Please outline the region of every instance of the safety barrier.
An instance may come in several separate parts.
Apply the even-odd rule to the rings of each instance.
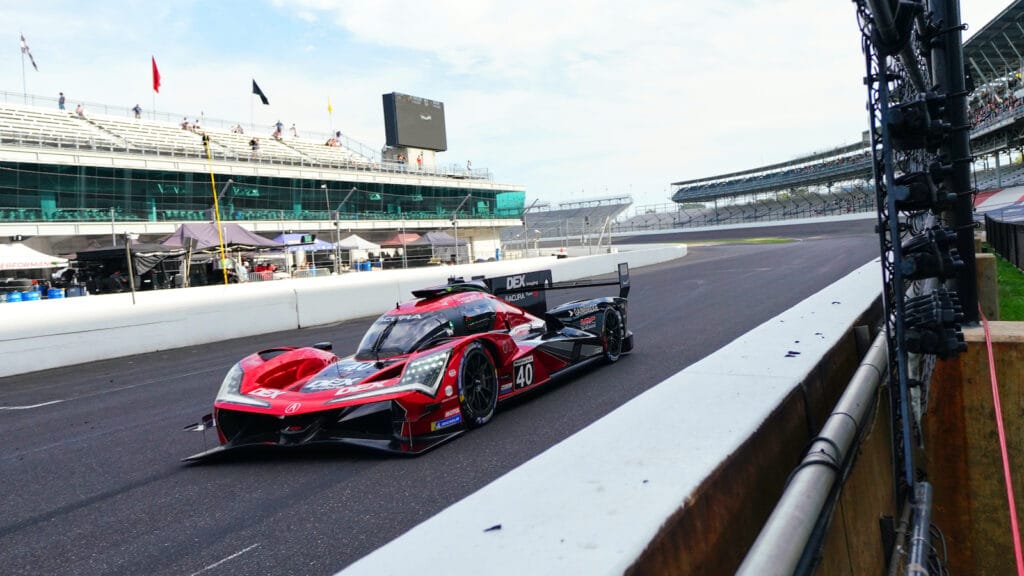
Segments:
[[[0,376],[5,376],[148,352],[208,343],[270,332],[324,324],[379,314],[397,302],[411,298],[411,290],[445,282],[449,276],[501,275],[550,268],[555,281],[587,277],[602,272],[613,272],[618,262],[627,262],[634,268],[671,260],[686,255],[685,245],[651,247],[636,251],[565,259],[551,257],[403,270],[392,270],[275,282],[258,282],[137,293],[135,306],[129,293],[3,305],[3,322],[0,326]]]
[[[1024,270],[1024,232],[1024,223],[1018,222],[1006,222],[997,220],[987,215],[985,217],[986,240],[992,246],[996,253],[1008,260],[1019,269]]]

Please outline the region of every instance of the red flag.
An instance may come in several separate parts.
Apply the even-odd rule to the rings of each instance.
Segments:
[[[152,57],[152,68],[153,84],[153,88],[154,92],[159,93],[160,83],[161,85],[161,79],[159,71],[157,65],[155,61],[155,57]]]

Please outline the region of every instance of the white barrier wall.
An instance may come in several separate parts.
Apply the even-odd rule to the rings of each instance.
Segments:
[[[559,574],[620,575],[630,567],[666,522],[686,506],[687,500],[700,483],[757,431],[783,399],[810,374],[828,351],[835,347],[880,295],[879,263],[875,260],[647,391],[601,419],[405,533],[342,571],[344,576],[408,573],[412,557],[418,566],[443,566],[445,575],[475,575],[483,571],[490,575]],[[681,407],[685,418],[667,407]]]
[[[347,274],[333,277],[142,292],[137,294],[134,306],[131,294],[125,294],[2,304],[0,308],[0,377],[62,366],[322,324],[375,315],[411,297],[411,290],[445,282],[449,276],[500,275],[551,268],[555,282],[614,272],[618,262],[627,262],[634,268],[682,257],[687,249],[681,246],[657,246],[635,251],[565,259],[551,257],[450,266]]]

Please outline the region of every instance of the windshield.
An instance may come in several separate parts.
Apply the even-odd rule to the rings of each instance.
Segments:
[[[436,338],[452,334],[447,318],[435,313],[427,314],[385,315],[378,319],[365,334],[356,353],[356,360],[370,360],[411,353],[424,344]]]

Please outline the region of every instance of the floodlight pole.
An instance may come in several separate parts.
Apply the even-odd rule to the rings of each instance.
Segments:
[[[468,193],[452,213],[450,218],[454,229],[456,264],[459,264],[461,259],[458,242],[458,212],[466,202],[470,199],[472,194]]]

